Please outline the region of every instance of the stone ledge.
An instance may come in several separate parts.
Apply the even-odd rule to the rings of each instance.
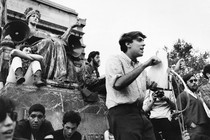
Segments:
[[[106,115],[107,109],[104,103],[104,100],[100,98],[98,102],[92,104],[84,102],[83,98],[80,91],[77,88],[73,89],[67,89],[52,87],[45,87],[37,88],[36,86],[26,85],[17,85],[13,83],[9,83],[0,91],[0,96],[5,96],[10,98],[14,100],[17,105],[16,109],[18,113],[18,120],[25,118],[27,118],[28,110],[30,106],[36,103],[40,103],[44,105],[46,109],[46,119],[52,122],[54,129],[62,128],[62,117],[64,112],[68,110],[76,110],[80,112],[82,117],[82,121],[79,128],[80,132],[85,135],[91,133],[96,133],[103,134],[107,127],[106,122]]]

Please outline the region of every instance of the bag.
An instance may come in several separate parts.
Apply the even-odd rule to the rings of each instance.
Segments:
[[[81,92],[83,96],[84,100],[84,101],[89,102],[97,102],[99,100],[97,92],[93,92],[88,89],[85,87],[82,89],[81,88]]]

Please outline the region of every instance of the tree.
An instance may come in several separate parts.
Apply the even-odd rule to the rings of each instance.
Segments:
[[[181,75],[188,73],[190,71],[192,71],[198,73],[202,73],[203,68],[208,62],[208,57],[210,56],[210,52],[206,52],[202,53],[197,50],[197,51],[193,48],[192,44],[185,42],[184,40],[178,39],[178,41],[173,45],[173,49],[167,54],[169,54],[168,59],[169,57],[169,67],[170,67],[175,64],[176,64],[177,61],[182,58],[185,60],[185,68],[180,71]]]

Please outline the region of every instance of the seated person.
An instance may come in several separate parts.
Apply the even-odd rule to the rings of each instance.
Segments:
[[[30,140],[43,140],[45,136],[54,130],[52,126],[51,122],[47,121],[45,118],[45,109],[43,105],[39,104],[35,104],[31,106],[29,110],[29,115],[27,120],[25,119],[18,121],[15,131],[15,132],[14,136],[17,138],[24,138]]]
[[[68,45],[68,38],[72,32],[72,29],[81,25],[77,21],[77,23],[69,25],[69,28],[65,31],[63,35],[60,36],[49,34],[40,30],[38,30],[37,26],[39,23],[41,18],[41,14],[39,10],[33,9],[32,7],[28,7],[25,11],[24,13],[25,15],[26,21],[30,30],[30,34],[29,39],[28,39],[24,42],[29,45],[35,50],[36,50],[36,53],[42,56],[43,56],[43,64],[48,64],[43,67],[42,72],[43,70],[43,78],[46,79],[54,80],[58,82],[63,82],[67,81],[68,82],[73,80],[74,81],[75,80],[74,75],[74,67],[72,63],[73,62],[69,62],[69,59],[66,53],[66,49],[65,49]],[[68,46],[71,47],[73,46]]]
[[[81,121],[81,117],[80,117],[79,113],[78,113],[74,111],[69,111],[65,113],[63,117],[63,129],[57,130],[53,132],[45,137],[45,140],[49,139],[58,140],[81,140],[82,138],[81,134],[77,131],[77,129]]]
[[[8,75],[9,69],[10,53],[15,47],[15,45],[13,41],[12,42],[11,37],[12,36],[9,35],[5,36],[5,39],[4,37],[0,44],[0,88],[1,90],[4,86],[6,82],[6,79]]]
[[[86,88],[93,92],[98,92],[98,94],[105,95],[106,95],[105,81],[105,77],[103,76],[100,77],[98,70],[98,68],[100,65],[100,53],[97,51],[92,51],[88,56],[87,62],[88,60],[88,62],[83,65],[79,73],[79,77],[78,78],[81,83],[81,87],[88,87]]]
[[[38,87],[44,86],[45,85],[43,81],[42,83],[41,76],[42,69],[41,71],[41,66],[40,62],[42,61],[43,57],[40,55],[31,53],[31,49],[29,46],[23,45],[20,48],[20,50],[16,49],[12,50],[10,54],[12,59],[11,62],[8,76],[6,81],[9,82],[15,82],[18,84],[23,84],[21,83],[29,84],[33,84],[37,86]]]

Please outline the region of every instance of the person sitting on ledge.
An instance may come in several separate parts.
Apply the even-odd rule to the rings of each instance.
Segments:
[[[18,122],[16,126],[14,136],[17,138],[24,138],[28,140],[43,140],[45,136],[54,130],[52,126],[51,122],[45,119],[45,109],[43,105],[39,104],[35,104],[31,106],[29,110],[29,115],[28,119],[24,119],[19,121]]]
[[[77,129],[81,121],[81,118],[78,112],[72,111],[68,111],[64,114],[63,119],[63,129],[57,130],[53,132],[45,137],[45,140],[50,140],[48,139],[53,140],[81,140],[82,138],[81,134],[77,131]]]
[[[38,87],[44,86],[45,84],[41,79],[41,75],[42,69],[41,71],[41,66],[40,62],[42,61],[43,57],[40,55],[31,53],[31,49],[29,46],[23,45],[20,48],[20,50],[16,49],[13,49],[10,54],[12,59],[10,66],[9,73],[6,81],[7,81],[8,84],[10,82],[20,84],[24,83],[25,84],[33,84],[37,86]]]

